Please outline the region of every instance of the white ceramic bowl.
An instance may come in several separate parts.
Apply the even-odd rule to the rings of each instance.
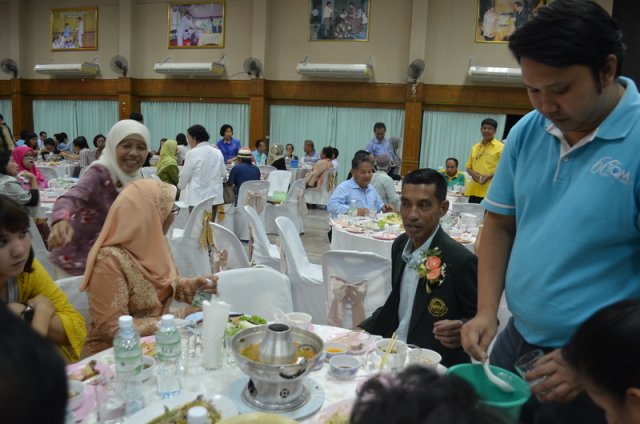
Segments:
[[[438,352],[428,349],[422,348],[420,352],[420,358],[418,363],[423,366],[436,370],[438,367],[438,365],[441,361],[442,357]]]
[[[330,365],[329,373],[333,376],[340,379],[346,380],[353,379],[357,373],[361,365],[360,361],[356,358],[352,356],[346,355],[337,355],[332,358],[329,363]]]
[[[153,375],[155,366],[156,365],[156,361],[153,357],[145,355],[143,355],[143,369],[141,373],[141,377],[142,381],[145,381],[149,379]]]
[[[85,391],[85,387],[82,382],[74,380],[68,380],[68,390],[69,394],[68,405],[69,409],[74,410],[78,408],[83,404],[85,396],[84,389]]]
[[[346,343],[338,342],[326,342],[324,345],[324,350],[326,354],[326,360],[329,361],[334,357],[340,355],[346,355],[348,352],[348,346]]]

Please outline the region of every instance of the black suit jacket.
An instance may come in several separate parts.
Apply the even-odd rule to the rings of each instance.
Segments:
[[[434,323],[441,320],[468,320],[476,314],[477,296],[477,257],[450,237],[439,227],[432,241],[430,249],[437,247],[441,250],[441,261],[446,264],[444,283],[438,287],[432,286],[430,295],[426,290],[426,282],[422,277],[418,283],[408,332],[407,343],[434,350],[442,355],[442,364],[448,367],[460,363],[469,362],[470,358],[461,347],[456,349],[447,348],[435,339],[433,332]],[[360,327],[372,334],[390,338],[399,325],[399,316],[400,288],[402,277],[406,264],[402,258],[402,253],[409,237],[404,233],[396,239],[392,247],[392,290],[384,305],[376,310],[371,317],[361,323]]]

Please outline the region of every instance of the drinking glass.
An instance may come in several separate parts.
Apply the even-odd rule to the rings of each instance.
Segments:
[[[515,362],[514,366],[517,371],[520,375],[524,379],[526,373],[534,369],[538,360],[544,356],[544,352],[540,349],[535,349],[522,356]],[[532,381],[527,381],[530,387],[532,387],[546,379],[546,376],[542,376]]]
[[[106,380],[95,385],[96,394],[96,398],[98,406],[98,422],[101,424],[118,424],[123,423],[126,413],[126,405],[124,400],[120,395],[113,382]]]

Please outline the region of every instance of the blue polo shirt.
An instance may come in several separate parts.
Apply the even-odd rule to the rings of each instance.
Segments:
[[[511,130],[490,189],[482,204],[489,212],[516,216],[516,233],[506,273],[505,288],[507,299],[517,329],[529,343],[547,347],[559,347],[567,341],[581,323],[602,307],[623,299],[640,297],[640,96],[632,80],[620,77],[617,81],[627,88],[617,106],[592,134],[571,147],[564,141],[558,129],[535,110],[527,114]]]
[[[388,155],[391,158],[393,158],[392,151],[392,146],[387,138],[385,138],[381,141],[374,137],[367,145],[365,149],[367,151],[374,154],[374,158],[384,154]]]
[[[216,145],[223,155],[225,163],[238,155],[239,150],[242,146],[240,141],[232,137],[230,143],[226,144],[223,138],[217,141]]]
[[[373,186],[369,184],[366,189],[362,189],[352,178],[343,182],[337,186],[327,204],[327,210],[333,218],[338,215],[347,213],[352,199],[356,200],[357,208],[365,208],[379,212],[382,208],[384,204],[379,195]]]

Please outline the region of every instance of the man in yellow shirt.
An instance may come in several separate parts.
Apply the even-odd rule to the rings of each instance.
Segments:
[[[504,144],[495,138],[495,133],[497,129],[497,122],[490,118],[482,120],[481,127],[482,139],[480,143],[473,145],[469,158],[466,164],[466,169],[472,179],[468,184],[464,195],[469,197],[469,203],[480,203],[487,193],[489,186],[495,172]]]

